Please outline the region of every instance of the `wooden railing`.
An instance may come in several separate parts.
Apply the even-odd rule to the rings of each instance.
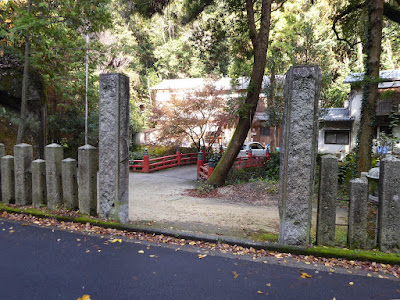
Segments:
[[[237,169],[249,168],[262,166],[268,161],[270,157],[269,153],[266,154],[266,156],[253,156],[251,153],[244,157],[238,157],[235,161],[233,167]],[[197,180],[207,180],[211,175],[213,171],[215,166],[214,162],[205,163],[201,160],[199,154],[199,158],[197,161]]]
[[[171,155],[157,158],[150,159],[146,151],[142,160],[130,160],[129,165],[130,170],[136,172],[148,173],[168,168],[184,165],[194,164],[197,162],[197,158],[198,154],[196,153],[191,153],[183,154],[178,150],[175,155]]]

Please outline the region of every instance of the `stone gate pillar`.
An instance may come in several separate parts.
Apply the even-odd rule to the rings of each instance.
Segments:
[[[99,132],[99,212],[103,217],[112,218],[123,223],[128,223],[129,185],[129,78],[124,75],[115,73],[100,74],[100,94],[99,109],[100,113]]]
[[[317,132],[318,128],[317,119],[318,102],[320,93],[321,72],[318,66],[295,66],[290,68],[286,75],[285,90],[285,103],[280,160],[280,188],[279,203],[280,219],[279,242],[283,244],[296,245],[305,245],[310,243],[310,237],[312,198],[314,184],[315,160],[317,149]]]
[[[378,245],[381,251],[400,253],[400,217],[399,219],[400,211],[400,159],[390,156],[381,160],[380,164],[378,196],[379,195],[378,226]]]

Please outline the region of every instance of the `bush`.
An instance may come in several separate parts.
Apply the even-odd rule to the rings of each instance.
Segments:
[[[280,157],[278,153],[272,153],[269,160],[265,164],[264,166],[260,167],[249,168],[243,169],[236,169],[232,168],[229,173],[226,182],[228,184],[236,184],[244,182],[248,182],[260,180],[264,180],[275,181],[279,180]]]

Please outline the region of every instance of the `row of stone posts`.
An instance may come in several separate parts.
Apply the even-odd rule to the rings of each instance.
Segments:
[[[25,144],[19,144],[14,147],[14,156],[4,154],[4,145],[0,143],[0,153],[1,159],[0,163],[1,193],[0,198],[2,202],[7,204],[14,203],[18,205],[32,205],[37,208],[46,205],[50,209],[55,209],[63,207],[69,210],[75,210],[79,208],[80,212],[85,214],[96,215],[97,211],[97,171],[98,167],[97,158],[97,148],[87,145],[79,148],[78,153],[78,162],[71,158],[63,159],[63,147],[57,144],[52,144],[45,147],[45,160],[39,159],[33,161],[33,149],[31,145]]]
[[[400,160],[393,157],[387,157],[380,162],[379,176],[378,201],[378,208],[377,241],[379,249],[386,252],[400,252]],[[317,245],[334,245],[336,220],[336,206],[338,174],[338,162],[337,158],[331,155],[321,156],[319,185],[317,227]],[[348,218],[348,246],[351,248],[367,248],[367,221],[368,201],[369,197],[368,190],[368,181],[364,173],[362,177],[350,181],[349,190],[350,192]]]

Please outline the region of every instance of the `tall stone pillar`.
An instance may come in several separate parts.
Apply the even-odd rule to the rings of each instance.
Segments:
[[[315,160],[317,149],[317,114],[320,91],[321,72],[318,66],[294,66],[286,73],[285,92],[285,103],[280,160],[280,187],[279,204],[280,218],[279,243],[293,245],[305,245],[310,243],[310,237],[312,202],[315,168]]]
[[[79,210],[81,213],[93,215],[97,215],[97,171],[98,167],[97,150],[96,148],[90,145],[86,145],[78,148],[78,188]]]
[[[318,205],[316,240],[318,245],[322,245],[333,246],[335,241],[336,217],[336,203],[337,197],[338,175],[338,159],[332,155],[325,155],[321,157],[319,182]]]
[[[379,185],[378,191],[379,199],[378,230],[378,245],[381,251],[400,253],[400,174],[400,160],[393,157],[387,157],[380,162]]]
[[[33,158],[33,147],[30,145],[22,143],[14,146],[14,163],[15,185],[15,203],[19,205],[28,205],[32,203],[32,190],[31,165]]]
[[[59,208],[63,204],[62,189],[61,164],[62,159],[63,161],[63,146],[53,143],[45,147],[46,172],[47,194],[47,205],[49,209],[54,209]]]
[[[0,160],[1,158],[1,157],[5,156],[5,149],[4,144],[0,143]],[[1,177],[1,167],[0,169],[0,203],[2,200],[2,192]]]
[[[348,237],[347,241],[349,248],[354,248],[363,249],[366,247],[367,235],[367,219],[368,205],[367,207],[368,199],[368,182],[366,177],[350,180],[349,188],[350,200],[348,216],[348,221],[349,225],[348,232]]]
[[[39,208],[41,205],[45,205],[47,202],[46,178],[46,164],[45,160],[37,159],[32,162],[32,203],[35,208]]]
[[[2,176],[0,184],[1,184],[2,188],[2,202],[6,204],[15,203],[15,186],[14,163],[14,157],[9,155],[5,156],[3,156],[0,160]]]
[[[113,218],[123,223],[128,223],[129,185],[129,78],[121,74],[100,74],[100,94],[99,109],[100,113],[99,134],[99,211],[102,216],[108,218]]]

